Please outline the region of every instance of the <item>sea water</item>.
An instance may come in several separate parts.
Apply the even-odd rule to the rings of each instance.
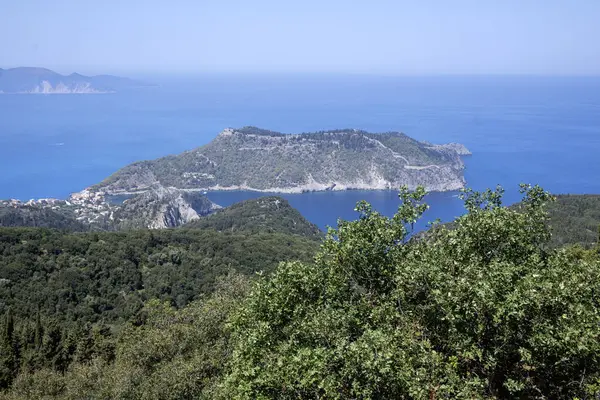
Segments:
[[[506,203],[518,201],[518,183],[538,184],[555,193],[600,193],[600,77],[455,76],[449,77],[386,77],[350,75],[206,75],[195,77],[152,77],[159,86],[102,95],[0,95],[0,198],[64,197],[100,181],[118,169],[132,162],[181,152],[208,143],[224,128],[251,125],[282,132],[295,133],[338,128],[357,128],[373,132],[402,131],[415,138],[436,143],[459,142],[465,144],[474,154],[465,158],[465,176],[469,186],[479,190],[499,184],[506,187]],[[391,216],[400,203],[394,191],[349,191],[283,195],[307,218],[321,227],[335,225],[338,218],[355,218],[354,205],[358,200],[367,200],[379,211]],[[464,211],[456,192],[431,194],[427,199],[432,209],[425,215],[424,222],[436,219],[450,220]],[[208,197],[224,207],[242,199],[265,195],[251,192],[211,192]]]

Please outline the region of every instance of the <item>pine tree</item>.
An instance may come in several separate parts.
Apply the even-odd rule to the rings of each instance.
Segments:
[[[43,333],[43,329],[41,323],[40,313],[39,308],[36,317],[35,331],[34,342],[35,349],[38,350],[40,349],[42,345]]]
[[[2,335],[0,343],[0,388],[5,388],[9,387],[17,373],[18,367],[16,353],[16,349],[14,337],[14,319],[12,314],[12,310],[8,307],[3,323]]]
[[[8,308],[7,312],[6,312],[4,325],[3,340],[7,343],[12,343],[13,339],[14,329],[14,317],[13,317],[11,308]]]

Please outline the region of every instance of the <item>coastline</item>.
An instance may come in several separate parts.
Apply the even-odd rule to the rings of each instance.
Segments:
[[[260,189],[244,185],[222,186],[218,185],[204,188],[187,188],[167,187],[170,189],[175,189],[190,192],[218,192],[241,191],[247,191],[263,193],[286,194],[295,194],[319,192],[329,192],[334,191],[338,192],[345,191],[395,191],[399,190],[401,186],[381,185],[376,186],[372,185],[352,184],[334,184],[329,185],[321,184],[309,184],[296,187],[282,188],[276,187]],[[465,182],[453,182],[426,188],[427,192],[450,192],[459,190],[465,188]],[[151,187],[133,191],[129,190],[117,191],[98,191],[108,196],[133,195],[144,193],[152,189]],[[416,188],[416,186],[408,186],[411,190]],[[84,189],[85,192],[90,189]]]

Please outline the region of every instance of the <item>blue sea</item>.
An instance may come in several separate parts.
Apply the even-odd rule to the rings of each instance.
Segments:
[[[224,128],[250,125],[290,133],[342,128],[358,128],[374,132],[401,131],[415,138],[436,143],[461,142],[474,153],[465,159],[467,185],[479,190],[499,184],[506,188],[506,204],[518,201],[518,183],[538,184],[555,193],[600,193],[600,77],[455,76],[451,77],[382,77],[355,75],[215,75],[195,77],[151,77],[158,86],[104,95],[0,95],[0,198],[65,197],[101,180],[131,162],[173,154],[205,144]],[[392,215],[398,205],[397,193],[385,191],[351,191],[283,195],[310,220],[322,227],[335,226],[337,218],[355,219],[354,204],[363,198],[384,214]],[[465,211],[456,193],[433,193],[426,198],[431,207],[423,220],[450,220]],[[223,206],[263,194],[248,192],[213,192],[208,197]]]

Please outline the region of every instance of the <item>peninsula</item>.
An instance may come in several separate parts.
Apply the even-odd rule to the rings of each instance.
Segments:
[[[246,127],[239,129],[225,129],[210,143],[187,152],[150,161],[137,162],[123,168],[88,190],[111,194],[136,193],[143,192],[157,185],[185,190],[248,190],[265,192],[296,193],[310,191],[361,189],[397,189],[403,185],[413,188],[422,184],[430,191],[449,191],[463,188],[465,184],[463,172],[464,164],[461,157],[470,153],[463,145],[455,143],[440,145],[417,141],[400,132],[374,133],[352,129],[337,130],[298,134],[284,134],[254,127]]]
[[[0,200],[0,226],[43,226],[77,230],[117,230],[133,228],[159,229],[179,226],[197,221],[221,208],[201,193],[208,190],[251,190],[263,192],[297,193],[308,191],[359,189],[397,189],[403,185],[413,188],[422,184],[430,191],[456,190],[465,186],[462,157],[471,153],[462,145],[455,143],[439,145],[418,141],[398,132],[376,134],[350,129],[290,135],[252,127],[239,129],[225,129],[210,143],[179,155],[164,157],[156,160],[136,162],[122,169],[98,184],[73,194],[67,200],[43,199],[24,202],[17,200]],[[229,220],[222,215],[211,221]]]
[[[24,67],[7,69],[0,69],[0,93],[7,94],[82,94],[113,93],[125,89],[150,85],[127,78],[109,75],[85,76],[77,73],[73,73],[69,75],[62,75],[46,68]]]

